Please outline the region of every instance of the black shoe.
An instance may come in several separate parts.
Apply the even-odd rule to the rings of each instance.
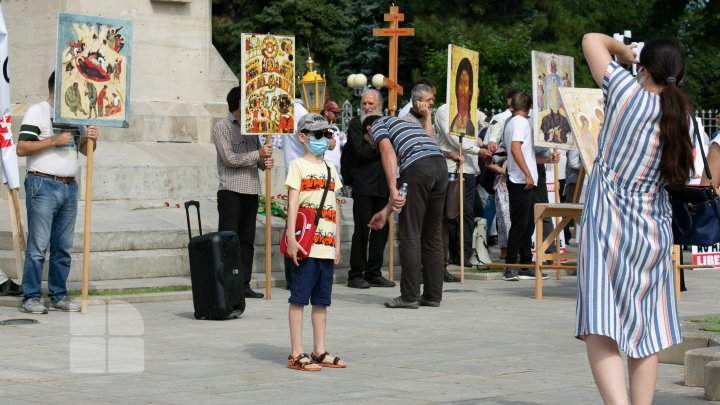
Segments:
[[[460,265],[460,261],[459,257],[449,257],[448,260],[448,264],[455,265]]]
[[[494,236],[489,236],[487,240],[487,246],[494,246],[498,245],[498,239],[497,235],[492,235]]]
[[[389,280],[384,277],[380,275],[381,276],[375,276],[365,280],[368,282],[371,287],[392,287],[396,286],[396,282]]]
[[[262,293],[257,292],[253,291],[250,287],[247,286],[246,285],[244,294],[245,298],[264,298],[264,294]]]
[[[418,301],[404,301],[401,297],[397,297],[390,301],[384,303],[386,308],[397,308],[414,309],[418,309],[419,305]]]
[[[521,280],[534,280],[536,274],[534,269],[523,269],[518,271],[518,278]],[[546,273],[542,273],[542,279],[548,279],[549,277]]]
[[[444,282],[460,282],[460,278],[450,273],[449,271],[445,270],[444,277]]]
[[[370,283],[363,278],[361,277],[356,277],[348,279],[347,287],[352,288],[365,289],[370,288]]]
[[[517,268],[506,268],[503,275],[503,280],[508,281],[519,281],[518,270]]]
[[[421,296],[419,301],[419,305],[421,306],[434,307],[438,307],[440,306],[440,302],[430,301]]]
[[[21,286],[15,283],[9,278],[7,281],[0,285],[0,296],[18,296],[23,295],[23,291]]]

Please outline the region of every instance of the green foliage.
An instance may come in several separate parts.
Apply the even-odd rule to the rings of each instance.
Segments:
[[[560,0],[485,0],[479,3],[460,0],[416,0],[394,2],[406,16],[401,26],[415,28],[415,37],[400,37],[398,81],[404,88],[406,100],[412,85],[420,76],[428,76],[438,84],[438,105],[445,100],[447,49],[449,43],[480,51],[479,84],[481,88],[479,103],[482,108],[504,107],[504,92],[511,87],[529,91],[532,87],[530,52],[536,50],[575,57],[575,86],[580,87],[595,87],[582,54],[581,39],[586,32],[613,33],[631,29],[634,40],[646,41],[660,37],[676,37],[688,54],[685,88],[701,108],[716,108],[720,103],[720,17],[720,1],[710,0]],[[372,37],[372,28],[388,26],[382,16],[389,11],[389,2],[378,0],[328,2],[317,0],[213,0],[213,42],[237,74],[240,70],[240,32],[267,32],[296,35],[298,54],[298,71],[302,73],[308,45],[322,72],[327,73],[331,97],[341,101],[350,96],[345,81],[349,74],[361,72],[370,78],[375,73],[387,74],[387,57],[388,39]]]

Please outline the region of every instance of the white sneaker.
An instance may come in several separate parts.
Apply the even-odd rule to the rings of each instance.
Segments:
[[[54,310],[70,312],[76,312],[80,311],[80,305],[73,302],[70,298],[66,296],[66,297],[58,301],[51,301],[49,307],[50,310]]]
[[[47,308],[40,303],[40,299],[36,297],[30,298],[23,303],[22,308],[24,312],[34,314],[47,314],[48,312]]]

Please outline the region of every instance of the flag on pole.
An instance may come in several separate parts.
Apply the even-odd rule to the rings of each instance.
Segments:
[[[10,94],[8,70],[8,35],[1,6],[0,4],[0,61],[2,64],[2,76],[0,79],[0,145],[1,157],[0,162],[2,170],[3,183],[7,183],[8,187],[11,189],[19,188],[19,173],[16,149],[13,139],[11,127],[10,104]]]

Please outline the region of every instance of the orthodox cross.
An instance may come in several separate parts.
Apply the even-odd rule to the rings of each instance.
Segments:
[[[388,103],[388,108],[390,115],[394,116],[397,109],[397,94],[403,95],[403,88],[397,84],[398,36],[414,36],[414,28],[399,28],[399,22],[404,21],[404,14],[399,13],[399,7],[395,6],[390,6],[390,12],[384,14],[384,21],[389,22],[389,28],[373,28],[373,37],[385,36],[390,37],[389,56],[389,68],[388,77],[385,78],[384,87],[389,88]]]

